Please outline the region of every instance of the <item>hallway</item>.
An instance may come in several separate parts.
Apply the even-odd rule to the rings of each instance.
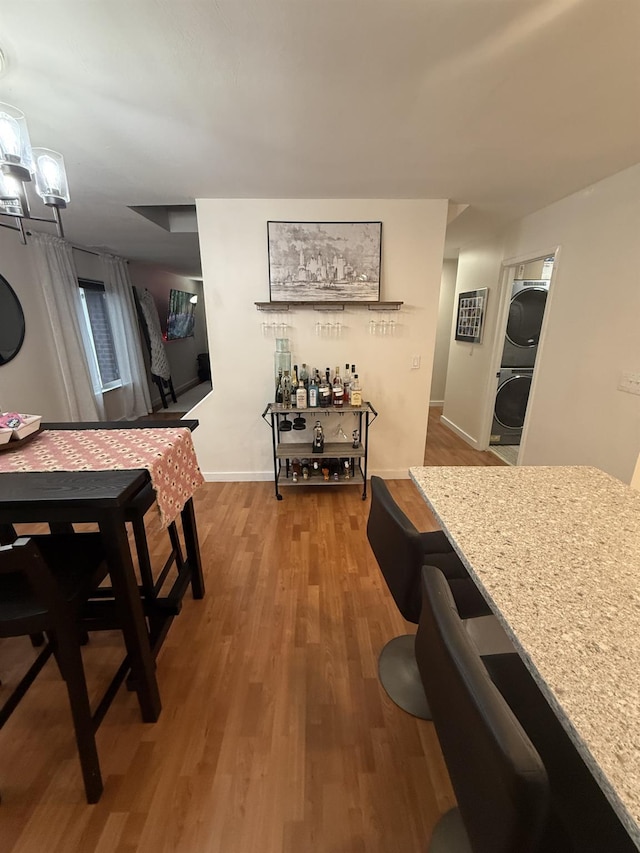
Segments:
[[[424,465],[445,466],[451,465],[500,466],[507,464],[489,451],[476,451],[462,439],[441,423],[442,406],[431,406],[429,412],[428,427],[424,461]]]

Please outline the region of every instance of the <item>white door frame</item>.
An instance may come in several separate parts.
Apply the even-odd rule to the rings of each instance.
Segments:
[[[492,358],[490,363],[491,369],[488,374],[482,420],[483,425],[478,450],[489,450],[489,446],[497,387],[497,375],[499,371],[508,319],[512,285],[516,270],[519,265],[554,256],[554,261],[541,329],[536,357],[536,366],[540,363],[550,310],[556,287],[552,285],[556,279],[561,247],[557,246],[548,250],[504,259],[501,264],[499,290],[499,304],[494,334]],[[520,453],[525,448],[528,431],[529,414],[535,402],[537,370],[534,374],[527,406],[520,445]]]

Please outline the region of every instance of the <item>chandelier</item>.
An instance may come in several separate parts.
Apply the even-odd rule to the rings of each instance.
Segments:
[[[67,178],[62,155],[47,148],[32,148],[25,117],[19,109],[4,103],[0,103],[0,216],[14,218],[14,225],[0,220],[0,226],[19,231],[22,242],[26,244],[25,220],[55,223],[58,236],[63,237],[64,233],[60,213],[70,200]],[[52,209],[53,219],[31,215],[26,185],[34,180],[35,191],[46,206]]]

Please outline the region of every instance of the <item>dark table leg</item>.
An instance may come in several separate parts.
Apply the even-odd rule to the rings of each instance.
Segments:
[[[155,663],[152,655],[140,596],[134,572],[124,518],[113,514],[101,518],[99,523],[107,556],[116,605],[123,633],[143,719],[146,722],[154,722],[158,719],[161,709],[161,702],[155,674]]]
[[[203,599],[205,591],[198,540],[195,516],[193,505],[193,500],[189,498],[182,511],[182,519],[187,558],[191,574],[191,582],[193,597],[196,599]]]
[[[9,524],[2,523],[0,526],[0,545],[7,545],[11,544],[18,538],[13,525]]]

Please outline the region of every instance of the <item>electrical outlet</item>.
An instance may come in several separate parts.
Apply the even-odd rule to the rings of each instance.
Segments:
[[[622,391],[640,396],[640,373],[631,372],[627,371],[623,371],[620,376],[620,379],[617,388]]]
[[[413,356],[412,360],[411,369],[419,369],[421,365],[421,357],[418,355],[414,356]]]

